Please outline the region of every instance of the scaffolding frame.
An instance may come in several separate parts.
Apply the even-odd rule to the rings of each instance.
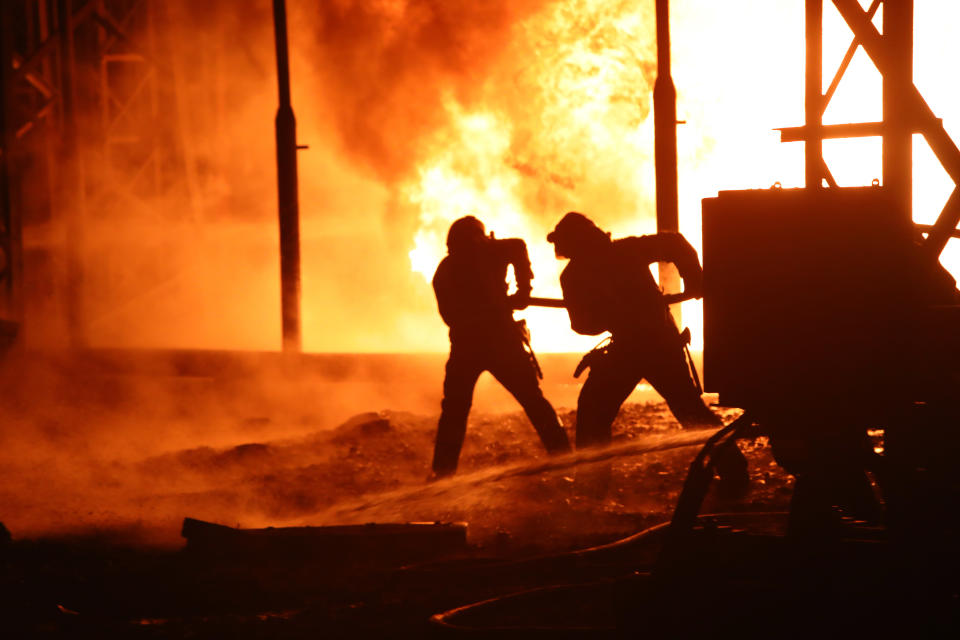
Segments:
[[[146,210],[145,199],[164,193],[173,184],[187,182],[185,151],[178,142],[175,122],[160,113],[176,114],[175,97],[161,93],[160,76],[172,73],[157,35],[159,4],[156,0],[11,0],[0,3],[0,127],[3,131],[0,166],[0,316],[20,323],[24,314],[23,280],[24,226],[32,244],[58,248],[64,252],[54,268],[64,284],[62,313],[70,345],[84,346],[88,316],[84,308],[86,278],[84,256],[91,213],[111,202]],[[28,165],[45,180],[46,194],[24,192],[21,165]],[[144,121],[158,123],[151,127],[142,127]]]
[[[837,184],[823,158],[822,140],[829,139],[874,136],[882,137],[882,184],[897,207],[912,221],[912,135],[921,134],[956,186],[933,225],[915,225],[919,232],[924,233],[923,248],[928,257],[936,260],[951,237],[960,237],[956,228],[960,220],[960,151],[913,82],[913,32],[914,0],[873,0],[866,10],[856,0],[830,0],[854,36],[826,92],[823,91],[823,12],[825,0],[805,0],[806,36],[805,125],[780,129],[782,142],[805,142],[805,184],[808,189],[836,188]],[[883,78],[883,121],[875,122],[823,125],[822,117],[855,53],[862,46]],[[878,31],[872,19],[883,4],[883,35]]]

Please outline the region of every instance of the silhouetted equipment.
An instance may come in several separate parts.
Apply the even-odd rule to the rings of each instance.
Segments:
[[[524,349],[528,354],[530,362],[538,378],[542,380],[544,376],[535,352],[532,345],[530,333],[525,320],[518,320],[516,326],[519,333],[520,333]]]
[[[357,565],[375,563],[387,566],[418,560],[432,559],[465,551],[467,547],[467,524],[428,522],[393,524],[376,523],[357,525],[286,527],[251,529],[239,529],[185,517],[182,528],[182,536],[187,539],[186,552],[214,559],[235,558],[240,561],[254,562],[288,561],[296,563],[315,563]]]
[[[830,398],[836,402],[870,405],[878,398],[914,382],[901,379],[903,364],[915,347],[910,331],[908,310],[921,304],[920,267],[910,222],[892,205],[882,187],[829,189],[765,190],[720,193],[719,197],[704,200],[703,223],[704,289],[704,378],[708,391],[719,393],[721,405],[773,408],[791,404],[791,398],[814,399]]]
[[[889,526],[900,538],[946,552],[943,541],[957,533],[960,484],[953,470],[960,451],[960,413],[956,391],[960,386],[960,290],[937,259],[960,219],[960,187],[955,189],[935,224],[925,227],[912,223],[911,134],[921,133],[956,184],[960,186],[960,152],[912,83],[912,0],[884,2],[884,36],[870,22],[880,0],[865,10],[854,0],[833,1],[855,37],[826,94],[821,89],[823,0],[807,0],[806,124],[802,127],[781,129],[783,141],[804,140],[806,145],[806,189],[724,192],[703,201],[704,325],[704,378],[706,390],[719,393],[720,404],[745,408],[746,422],[771,435],[775,456],[797,479],[793,524],[823,532],[831,527],[830,505],[839,505],[857,517],[875,517],[877,507],[864,472],[872,472],[883,490]],[[884,122],[822,126],[822,115],[857,47],[862,45],[884,77]],[[822,139],[859,135],[883,135],[883,186],[838,188],[822,156]],[[874,454],[866,430],[885,430],[884,456]]]
[[[281,283],[282,337],[284,351],[299,351],[301,346],[300,293],[300,256],[299,219],[296,123],[291,104],[287,36],[286,5],[284,0],[273,0],[273,10],[277,63],[279,105],[275,119],[278,186]]]

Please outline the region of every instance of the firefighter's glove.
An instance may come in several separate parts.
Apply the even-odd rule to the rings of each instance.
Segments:
[[[519,292],[518,292],[508,297],[511,308],[515,310],[523,310],[529,305],[530,297],[530,292]]]

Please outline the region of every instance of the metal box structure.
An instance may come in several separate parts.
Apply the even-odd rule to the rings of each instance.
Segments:
[[[728,191],[703,201],[704,324],[704,379],[707,391],[720,393],[720,403],[741,407],[795,402],[815,393],[819,400],[844,404],[886,395],[903,384],[899,379],[911,351],[909,323],[915,322],[921,295],[911,220],[893,205],[881,187],[856,188]]]

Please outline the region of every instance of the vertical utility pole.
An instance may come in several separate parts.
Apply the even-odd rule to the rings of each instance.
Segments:
[[[677,124],[676,107],[676,93],[671,74],[669,14],[669,0],[656,0],[657,52],[657,76],[654,87],[655,161],[656,181],[656,211],[657,231],[679,231],[678,204],[677,150],[676,129]],[[679,292],[679,276],[674,265],[670,263],[658,263],[660,284],[665,294]],[[675,317],[679,322],[679,307],[675,307]]]
[[[13,101],[11,75],[13,54],[12,3],[0,3],[0,286],[3,300],[2,311],[8,320],[21,321],[20,315],[18,283],[20,276],[19,262],[20,256],[20,244],[18,212],[14,210],[11,191],[11,182],[10,174],[13,168],[12,154],[14,137],[11,109]]]
[[[806,60],[805,83],[805,127],[806,131],[805,148],[805,185],[807,189],[820,189],[824,175],[824,163],[822,149],[822,105],[823,101],[822,74],[822,34],[823,0],[806,0]]]
[[[63,131],[62,137],[63,175],[60,198],[66,215],[65,227],[67,239],[66,308],[68,337],[72,347],[81,347],[86,345],[86,318],[84,306],[84,233],[86,198],[86,187],[80,145],[80,137],[77,99],[77,67],[72,0],[57,0],[57,15],[59,34]]]
[[[295,116],[291,107],[285,0],[273,0],[274,21],[279,91],[279,105],[275,120],[278,186],[281,278],[282,339],[283,351],[296,352],[301,349],[299,217],[296,130]]]
[[[882,168],[883,184],[896,208],[912,221],[912,138],[916,117],[904,95],[909,93],[913,83],[913,42],[914,0],[885,0],[883,7],[883,39],[887,48],[888,69],[883,75],[883,126]]]

